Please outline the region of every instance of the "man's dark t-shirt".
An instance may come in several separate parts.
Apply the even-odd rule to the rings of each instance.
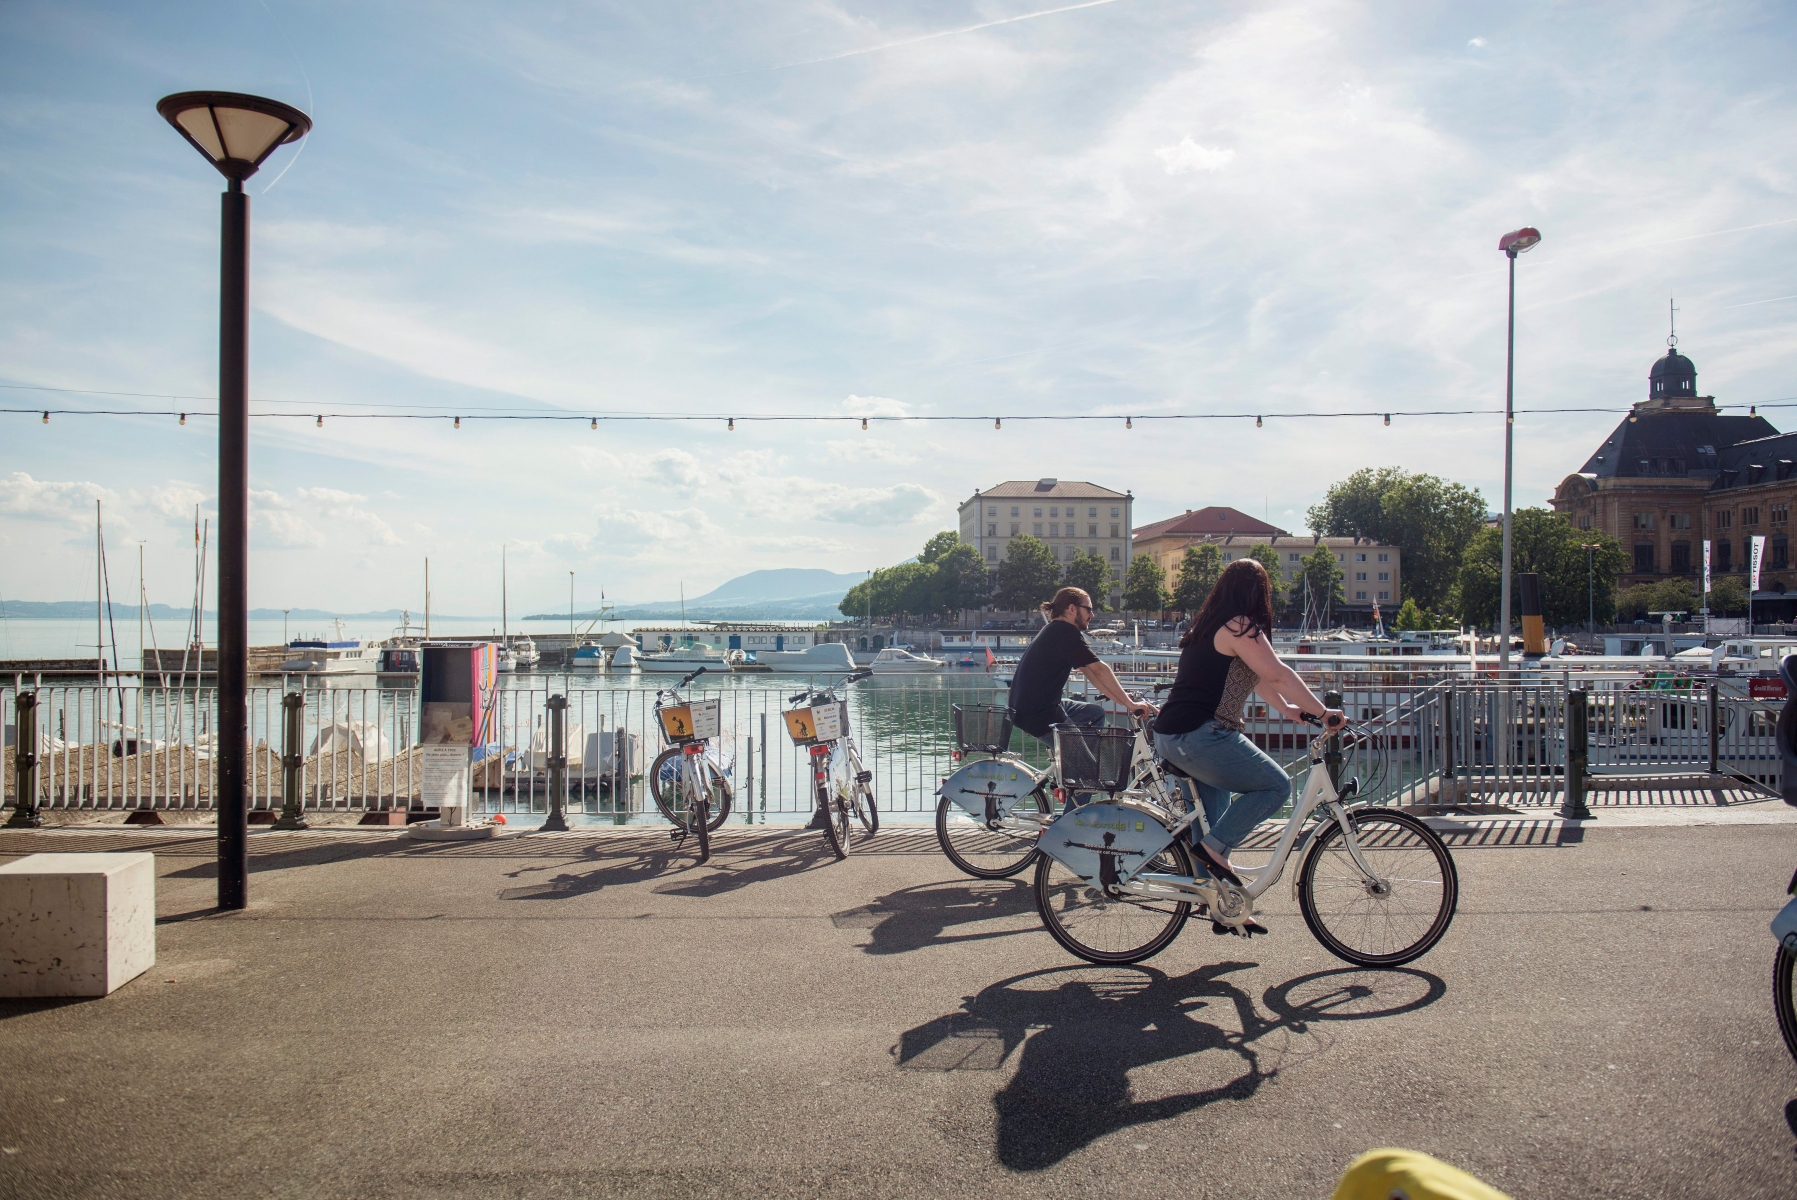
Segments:
[[[1046,737],[1049,727],[1058,717],[1063,690],[1072,671],[1098,661],[1077,628],[1067,621],[1051,620],[1033,640],[1020,661],[1010,689],[1010,703],[1014,726],[1039,738]]]

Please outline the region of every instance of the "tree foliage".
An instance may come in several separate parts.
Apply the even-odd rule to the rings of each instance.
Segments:
[[[1433,627],[1429,622],[1429,614],[1420,609],[1413,598],[1407,596],[1402,603],[1397,614],[1392,620],[1391,628],[1397,631],[1427,629]]]
[[[1333,605],[1345,601],[1342,584],[1346,574],[1337,563],[1334,552],[1326,543],[1318,543],[1313,551],[1301,561],[1299,574],[1290,592],[1290,610],[1296,613],[1302,613],[1308,604],[1309,611],[1320,621],[1326,621],[1326,615]]]
[[[1616,540],[1598,531],[1576,529],[1568,519],[1546,508],[1524,508],[1512,513],[1512,558],[1514,574],[1539,573],[1543,620],[1550,626],[1584,625],[1588,610],[1588,554],[1580,545],[1598,545],[1589,562],[1590,604],[1598,621],[1608,623],[1617,609],[1616,578],[1629,567],[1629,556]],[[1500,601],[1502,530],[1481,529],[1467,548],[1455,591],[1459,618],[1467,623],[1495,629],[1499,615]],[[1514,579],[1512,583],[1512,620],[1519,618],[1520,610]]]
[[[957,535],[947,530],[931,537],[916,561],[876,570],[868,580],[851,587],[838,608],[850,618],[872,616],[896,619],[937,615],[953,616],[963,609],[984,604],[989,591],[985,564],[973,546],[959,541]]]
[[[1080,587],[1091,596],[1095,611],[1105,611],[1107,599],[1111,589],[1110,569],[1108,564],[1101,556],[1088,552],[1077,555],[1065,565],[1062,582],[1063,586]]]
[[[1278,551],[1266,543],[1257,543],[1249,549],[1248,556],[1261,563],[1267,571],[1271,586],[1271,598],[1275,610],[1280,607],[1284,584]]]
[[[918,556],[918,562],[933,565],[958,546],[969,545],[960,541],[959,536],[955,531],[944,530],[933,535],[925,544]]]
[[[1397,468],[1364,468],[1332,486],[1322,503],[1309,509],[1307,516],[1312,531],[1323,536],[1365,536],[1400,548],[1403,592],[1425,609],[1443,606],[1458,578],[1465,551],[1482,528],[1487,510],[1483,496],[1476,490],[1423,473],[1412,474]]]
[[[1222,568],[1221,551],[1214,543],[1205,542],[1185,548],[1173,585],[1173,607],[1190,614],[1199,611],[1220,576]]]
[[[1712,614],[1726,616],[1746,615],[1748,606],[1747,588],[1741,578],[1733,575],[1712,576],[1709,604]]]
[[[1172,596],[1166,585],[1164,571],[1151,555],[1139,554],[1132,559],[1124,580],[1123,606],[1126,610],[1145,613],[1162,611],[1171,602]]]
[[[1061,572],[1052,552],[1045,543],[1029,535],[1022,535],[1010,539],[1005,559],[998,567],[993,601],[1001,610],[1028,611],[1049,600],[1060,585]]]

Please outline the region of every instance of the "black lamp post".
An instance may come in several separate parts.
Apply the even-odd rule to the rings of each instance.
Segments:
[[[1499,643],[1500,672],[1507,672],[1510,662],[1510,634],[1512,566],[1513,387],[1515,268],[1516,257],[1541,241],[1540,232],[1530,226],[1506,234],[1500,240],[1500,249],[1509,259],[1509,289],[1507,339],[1502,543],[1501,554],[1502,562]]]
[[[1583,544],[1579,547],[1588,553],[1588,635],[1594,637],[1594,555],[1596,549],[1601,548],[1600,544]]]
[[[219,417],[218,714],[215,805],[218,817],[218,908],[243,909],[247,903],[247,753],[248,311],[248,268],[249,202],[242,185],[280,145],[303,138],[312,126],[309,116],[287,105],[254,96],[221,92],[187,92],[167,96],[157,103],[157,111],[230,182],[222,200],[219,368]]]

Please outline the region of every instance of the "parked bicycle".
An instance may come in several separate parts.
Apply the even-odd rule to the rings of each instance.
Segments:
[[[1773,919],[1770,928],[1778,944],[1773,967],[1773,1002],[1780,1031],[1789,1052],[1797,1059],[1797,872],[1787,886],[1787,895],[1793,897]],[[1797,805],[1797,702],[1788,700],[1778,718],[1775,733],[1782,771],[1782,791],[1786,804]],[[1789,696],[1797,698],[1797,655],[1787,655],[1779,662],[1779,671]]]
[[[1052,770],[1042,772],[1008,750],[1012,731],[1010,710],[1001,705],[953,706],[957,753],[963,764],[940,784],[935,826],[940,847],[956,868],[975,878],[996,879],[1017,875],[1037,860],[1037,842],[1067,800],[1067,788],[1057,787]],[[1152,746],[1152,718],[1134,718],[1130,788],[1171,812],[1182,813],[1191,805],[1187,792],[1173,780],[1184,773],[1155,755]]]
[[[1179,935],[1196,903],[1222,932],[1242,932],[1254,912],[1254,901],[1279,881],[1291,856],[1302,856],[1294,888],[1306,925],[1331,954],[1361,966],[1396,966],[1422,956],[1444,936],[1457,907],[1457,870],[1447,847],[1424,821],[1400,810],[1355,804],[1355,781],[1337,790],[1324,763],[1324,734],[1309,742],[1310,771],[1268,861],[1259,868],[1233,867],[1234,880],[1195,874],[1188,841],[1190,828],[1203,817],[1201,804],[1183,815],[1138,793],[1131,796],[1134,734],[1127,730],[1085,730],[1055,727],[1054,769],[1060,786],[1107,793],[1108,799],[1072,809],[1055,820],[1040,838],[1034,897],[1044,925],[1062,946],[1080,958],[1100,964],[1135,963],[1161,951]]]
[[[710,857],[710,833],[722,825],[730,812],[733,796],[731,785],[712,741],[720,732],[721,703],[717,698],[694,702],[683,701],[679,691],[708,670],[702,666],[669,688],[658,690],[655,712],[667,745],[650,767],[650,791],[659,809],[675,827],[671,835],[682,842],[689,833],[697,835],[701,864]]]
[[[800,706],[782,713],[793,744],[807,748],[812,769],[817,820],[838,860],[848,857],[852,846],[852,821],[860,824],[869,838],[878,833],[879,819],[872,784],[873,773],[864,766],[861,754],[851,734],[846,702],[837,695],[836,688],[870,677],[873,672],[861,669],[846,676],[838,683],[797,693],[787,702]]]

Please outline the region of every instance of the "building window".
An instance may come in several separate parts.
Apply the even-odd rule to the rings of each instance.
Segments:
[[[1718,511],[1713,514],[1714,527],[1719,530],[1731,528],[1733,523],[1733,513],[1731,509],[1726,511]]]
[[[1112,523],[1110,526],[1110,537],[1115,538],[1120,537],[1118,524]]]
[[[1096,506],[1088,508],[1088,518],[1096,518],[1098,515],[1098,510]]]
[[[1389,561],[1389,555],[1386,553],[1380,553],[1378,556],[1378,562],[1385,562]]]
[[[1057,523],[1051,523],[1049,529],[1049,537],[1060,537],[1060,525]]]
[[[1010,516],[1015,518],[1020,516],[1020,508],[1017,506],[1012,506],[1010,510]]]
[[[996,561],[997,555],[996,547],[988,546],[986,550],[985,556],[988,561]]]
[[[996,535],[997,523],[988,523],[987,527],[986,536],[991,537],[995,537]]]
[[[1363,590],[1356,592],[1356,599],[1363,601],[1367,599],[1367,592]]]
[[[1681,541],[1672,543],[1670,550],[1670,570],[1676,574],[1688,574],[1691,569],[1691,548],[1690,543]]]
[[[1120,561],[1120,547],[1113,545],[1110,548],[1110,560],[1114,562]]]
[[[1769,510],[1769,523],[1774,524],[1788,524],[1788,503],[1772,504]]]
[[[1638,512],[1633,515],[1633,528],[1637,530],[1651,530],[1655,528],[1655,514],[1648,512]]]
[[[1053,507],[1051,506],[1049,510],[1049,515],[1051,518],[1059,515],[1058,512],[1058,507]]]
[[[1690,513],[1671,513],[1669,517],[1669,528],[1676,530],[1689,530],[1691,526]]]
[[[1382,582],[1388,582],[1390,573],[1386,571],[1378,572],[1378,580]]]
[[[1337,552],[1335,556],[1338,563],[1345,562],[1345,554],[1342,552]]]
[[[1363,562],[1367,561],[1367,556],[1363,553],[1356,553],[1356,562]]]
[[[1039,537],[1043,535],[1043,526],[1041,522],[1036,522],[1032,524],[1033,535]]]
[[[1033,509],[1033,517],[1039,518],[1043,516],[1043,512],[1042,507],[1038,506]]]
[[[1379,598],[1382,600],[1390,600],[1390,595],[1389,591],[1379,591]]]
[[[1634,572],[1639,573],[1652,573],[1655,569],[1655,546],[1651,543],[1636,543],[1634,547]]]
[[[1786,536],[1781,534],[1771,538],[1771,570],[1785,570],[1788,566],[1788,545]]]
[[[1088,525],[1088,537],[1093,538],[1098,538],[1098,525],[1094,523]]]
[[[1288,561],[1293,562],[1300,562],[1302,556],[1296,552],[1290,552],[1288,555]]]
[[[1760,513],[1757,506],[1743,507],[1740,511],[1742,527],[1753,527],[1758,525]]]
[[[987,516],[998,516],[998,510],[996,506],[989,506]]]
[[[1716,543],[1714,548],[1716,553],[1716,567],[1719,572],[1728,572],[1732,570],[1732,542],[1724,540]]]
[[[1110,515],[1112,518],[1116,518],[1120,516],[1120,509],[1117,507],[1112,507],[1110,511]]]
[[[1578,527],[1581,529],[1588,530],[1592,528],[1592,517],[1589,515],[1584,515],[1579,518]]]
[[[1356,572],[1356,582],[1363,582],[1367,580],[1367,572]]]

